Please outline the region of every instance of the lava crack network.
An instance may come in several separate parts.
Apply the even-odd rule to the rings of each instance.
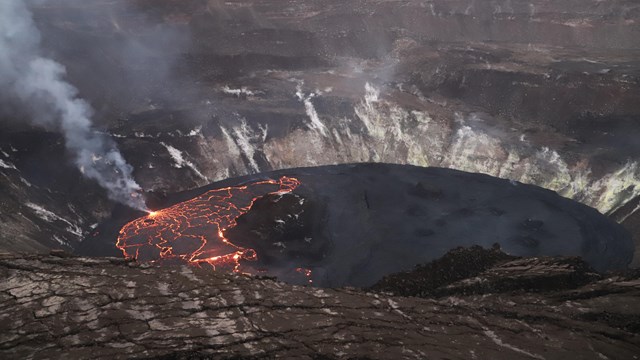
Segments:
[[[126,224],[120,231],[117,242],[117,246],[127,258],[133,258],[139,261],[148,261],[162,259],[181,259],[193,264],[207,263],[215,267],[228,267],[232,270],[238,270],[241,260],[255,260],[258,256],[253,249],[236,246],[224,236],[225,231],[235,226],[237,218],[248,211],[256,200],[268,194],[282,194],[292,192],[300,183],[296,178],[282,177],[278,180],[267,180],[253,183],[243,186],[223,188],[209,191],[192,199],[155,212]]]

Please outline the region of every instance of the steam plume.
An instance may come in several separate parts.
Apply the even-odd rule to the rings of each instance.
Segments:
[[[141,196],[131,196],[138,193],[140,187],[132,177],[132,168],[124,159],[113,141],[93,131],[91,119],[94,111],[87,102],[79,98],[77,89],[64,80],[65,68],[60,64],[42,55],[40,48],[40,34],[34,23],[32,15],[24,0],[1,0],[0,5],[0,88],[4,91],[3,97],[8,97],[28,110],[30,121],[36,124],[61,131],[64,136],[67,150],[73,155],[75,163],[85,176],[95,180],[108,191],[109,197],[114,200],[142,210],[147,209]]]

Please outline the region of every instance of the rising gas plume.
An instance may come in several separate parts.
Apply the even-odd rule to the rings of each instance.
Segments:
[[[93,111],[89,103],[78,97],[78,92],[75,87],[64,80],[66,71],[64,66],[53,60],[44,56],[40,47],[41,37],[25,0],[2,0],[0,4],[0,86],[9,93],[2,94],[3,103],[7,101],[24,109],[28,115],[26,119],[31,123],[61,132],[64,136],[67,149],[72,156],[76,165],[85,176],[98,182],[108,193],[111,199],[142,210],[146,209],[143,199],[138,194],[141,189],[132,176],[132,168],[125,160],[113,141],[94,131],[92,121]]]

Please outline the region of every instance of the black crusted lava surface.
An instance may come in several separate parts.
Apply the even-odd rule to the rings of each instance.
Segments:
[[[415,265],[436,259],[455,247],[478,245],[489,247],[497,243],[509,254],[517,256],[581,256],[595,269],[601,271],[626,267],[633,257],[633,244],[629,235],[622,227],[591,208],[560,196],[549,190],[489,176],[446,169],[382,164],[353,164],[284,170],[227,180],[195,190],[168,196],[166,205],[154,214],[143,217],[123,211],[104,223],[85,242],[79,253],[98,255],[117,255],[116,245],[129,257],[147,260],[174,259],[229,267],[235,271],[274,276],[293,283],[311,283],[324,287],[349,286],[370,286],[387,274],[410,269]],[[217,196],[224,202],[199,203],[199,213],[169,215],[198,199],[210,199]],[[292,179],[295,186],[282,186]],[[101,254],[95,253],[97,249],[110,250]],[[243,195],[233,198],[233,192]]]

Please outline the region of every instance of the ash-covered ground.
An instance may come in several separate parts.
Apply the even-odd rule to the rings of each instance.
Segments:
[[[43,53],[66,67],[66,78],[94,108],[95,131],[113,139],[134,169],[133,177],[145,190],[170,193],[195,188],[224,178],[284,168],[370,161],[443,167],[483,173],[549,188],[592,207],[628,227],[638,243],[640,216],[638,211],[639,105],[638,4],[632,1],[417,1],[209,1],[91,1],[36,2],[30,7],[42,38]],[[81,175],[69,158],[60,134],[24,123],[25,111],[3,105],[0,139],[1,248],[13,251],[45,251],[49,248],[76,249],[97,224],[110,216],[113,205],[103,190]]]

